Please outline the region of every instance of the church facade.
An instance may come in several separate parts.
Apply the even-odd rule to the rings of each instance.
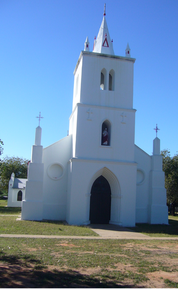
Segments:
[[[162,169],[162,157],[160,153],[160,140],[156,137],[153,142],[153,155],[151,156],[134,144],[135,128],[135,115],[136,111],[133,107],[133,79],[135,58],[131,58],[128,44],[124,56],[115,56],[107,25],[105,12],[98,35],[94,42],[93,51],[90,51],[88,38],[86,39],[84,49],[81,53],[74,71],[73,107],[69,125],[69,135],[48,147],[43,149],[41,142],[41,126],[36,128],[35,144],[32,148],[32,157],[28,170],[28,179],[26,183],[25,199],[22,203],[22,220],[66,220],[69,224],[84,225],[92,223],[109,223],[124,226],[133,226],[137,223],[168,224],[168,212],[166,204],[166,191],[164,187],[164,173]]]

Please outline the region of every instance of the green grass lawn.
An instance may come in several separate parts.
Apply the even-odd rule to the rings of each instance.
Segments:
[[[87,227],[77,226],[73,226],[65,225],[64,223],[56,221],[44,221],[40,222],[34,221],[16,221],[16,217],[9,216],[5,217],[0,217],[0,234],[21,234],[42,235],[53,235],[74,236],[99,236]]]
[[[44,221],[40,222],[34,221],[18,221],[16,220],[19,215],[21,212],[21,208],[16,208],[6,207],[8,201],[4,200],[0,200],[0,234],[19,234],[44,235],[48,235],[81,236],[98,236],[97,234],[87,227],[77,226],[72,226],[66,225],[62,222],[56,221]],[[13,215],[15,216],[10,216]]]
[[[159,237],[178,237],[178,215],[173,216],[169,215],[168,217],[169,221],[169,225],[159,225],[141,224],[137,224],[135,228],[133,228],[134,231],[146,234],[150,236]]]
[[[0,215],[6,214],[10,214],[17,215],[21,213],[21,208],[9,207],[7,207],[7,200],[1,200],[0,198]]]
[[[21,212],[21,208],[13,208],[7,207],[7,200],[0,200],[0,234],[26,234],[49,235],[61,235],[68,236],[66,235],[77,236],[96,236],[98,235],[87,227],[65,225],[63,222],[53,221],[45,221],[41,222],[29,221],[16,221],[17,217]],[[169,225],[159,225],[141,224],[137,224],[135,228],[132,228],[133,231],[142,233],[150,236],[159,237],[178,237],[178,215],[174,216],[169,216]],[[9,216],[13,214],[15,216]]]
[[[1,287],[91,287],[132,287],[155,287],[159,285],[159,287],[171,287],[174,283],[174,287],[178,286],[173,275],[178,274],[178,252],[177,241],[149,240],[84,240],[64,239],[60,240],[52,239],[0,238],[0,281]],[[156,284],[152,276],[156,276],[161,271]]]
[[[91,287],[125,287],[147,287],[178,287],[178,283],[175,278],[178,274],[178,248],[177,241],[171,240],[95,240],[72,239],[72,235],[85,236],[97,235],[87,227],[71,226],[65,225],[61,222],[45,222],[23,221],[16,221],[17,217],[20,213],[20,209],[6,207],[7,201],[2,200],[0,203],[0,233],[17,234],[64,235],[63,239],[49,239],[17,238],[0,238],[0,287]],[[170,225],[157,225],[139,224],[133,230],[154,236],[178,236],[178,216],[169,216]],[[65,239],[67,235],[71,236],[71,239]]]

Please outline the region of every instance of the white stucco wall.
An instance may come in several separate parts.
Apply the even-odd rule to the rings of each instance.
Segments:
[[[67,212],[67,223],[72,224],[81,225],[90,223],[89,217],[90,205],[90,198],[91,188],[95,180],[102,174],[108,181],[110,185],[111,189],[111,215],[110,222],[115,224],[119,224],[123,226],[135,226],[135,213],[136,181],[135,183],[136,175],[136,163],[124,163],[90,160],[72,159],[69,165],[70,166],[69,171],[68,202],[67,203],[68,208]],[[127,178],[125,177],[127,174]]]
[[[67,166],[68,162],[71,157],[72,140],[72,136],[67,136],[59,141],[44,149],[43,151],[44,173],[43,201],[43,219],[56,220],[66,220],[66,212],[67,190],[67,179],[68,181]]]
[[[149,200],[149,196],[151,189],[150,179],[151,161],[151,156],[150,156],[145,152],[137,146],[135,144],[135,161],[137,164],[137,177],[136,198],[136,222],[139,223],[146,223],[149,221],[148,208]]]
[[[72,109],[74,109],[76,105],[76,104],[80,102],[81,90],[82,73],[82,69],[83,59],[80,59],[82,60],[77,62],[77,67],[76,74],[74,71],[74,79],[73,96],[73,104]]]
[[[74,88],[74,94],[73,111],[70,118],[70,123],[69,134],[73,134],[73,145],[72,156],[79,158],[91,158],[113,160],[134,161],[134,144],[135,122],[135,111],[133,108],[133,67],[135,60],[133,59],[127,59],[123,57],[111,56],[96,53],[86,52],[81,52],[79,59],[74,72],[74,82],[77,83],[77,93],[81,97],[76,97],[76,88]],[[107,149],[101,145],[102,124],[105,120],[109,121],[111,126],[110,145]],[[106,85],[105,90],[100,90],[100,82],[101,72],[104,67],[106,74]],[[109,73],[112,69],[114,72],[113,80],[114,84],[114,90],[110,92],[108,85],[109,77]]]
[[[82,70],[78,73],[82,73],[81,78],[81,92],[80,103],[105,106],[125,108],[129,108],[129,109],[133,107],[133,68],[135,59],[116,56],[111,56],[98,53],[88,52],[81,52],[79,60],[83,63]],[[114,69],[115,75],[115,80],[114,91],[109,91],[108,85],[109,81],[109,72]],[[100,89],[100,80],[101,72],[104,67],[106,70],[106,90],[102,91]],[[75,72],[77,75],[79,65],[77,65]]]
[[[168,211],[166,203],[166,194],[164,174],[162,170],[162,156],[158,154],[156,155],[150,156],[137,146],[135,144],[135,160],[137,164],[137,178],[136,201],[136,223],[140,223],[163,224],[168,224]]]
[[[125,110],[124,112],[127,116],[125,121],[126,122],[122,123],[122,116],[123,110],[115,108],[110,108],[94,106],[89,106],[81,104],[78,104],[78,114],[76,134],[76,140],[75,149],[73,146],[73,157],[80,157],[113,160],[119,160],[134,161],[134,132],[135,114],[135,110]],[[111,125],[110,146],[106,147],[101,145],[102,124],[105,120],[109,121]],[[89,107],[92,111],[91,119],[88,119],[88,112]]]
[[[25,189],[19,189],[9,188],[8,193],[8,201],[7,206],[10,207],[21,207],[22,205],[22,201],[17,201],[17,196],[19,191],[22,191],[22,200],[26,199],[25,198]]]
[[[77,63],[74,73],[74,90],[73,111],[70,118],[70,125],[69,134],[73,135],[72,155],[72,159],[69,164],[68,169],[69,176],[68,180],[67,217],[67,221],[71,224],[85,224],[89,222],[90,194],[92,185],[96,178],[102,175],[106,177],[111,187],[112,194],[111,207],[111,222],[113,223],[131,226],[135,225],[136,180],[136,164],[134,160],[134,143],[135,121],[135,109],[133,109],[133,67],[135,60],[89,52],[82,52]],[[102,123],[107,120],[110,124],[110,146],[105,146],[101,145],[102,128]],[[105,68],[105,90],[100,90],[100,83],[101,71]],[[113,83],[113,91],[109,91],[109,72],[114,70]]]

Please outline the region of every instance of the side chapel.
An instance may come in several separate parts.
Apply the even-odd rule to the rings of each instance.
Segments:
[[[135,115],[136,111],[133,107],[133,76],[135,59],[131,58],[129,45],[127,45],[124,56],[115,55],[106,20],[105,9],[98,35],[94,42],[93,51],[90,51],[90,44],[87,36],[84,46],[84,51],[81,52],[74,71],[73,106],[69,124],[69,135],[55,143],[43,149],[41,142],[41,134],[42,130],[40,126],[36,127],[35,143],[32,148],[32,157],[28,169],[28,178],[26,185],[25,198],[22,202],[22,220],[66,220],[68,224],[85,225],[92,223],[104,224],[108,223],[132,227],[137,223],[168,224],[168,210],[166,204],[166,191],[164,185],[164,173],[162,169],[162,157],[160,153],[160,141],[157,136],[153,142],[153,155],[151,156],[134,144],[135,126]]]
[[[15,174],[13,172],[9,181],[8,188],[8,201],[7,206],[10,207],[21,207],[21,203],[25,198],[25,191],[26,183],[27,179],[17,178],[15,178]]]

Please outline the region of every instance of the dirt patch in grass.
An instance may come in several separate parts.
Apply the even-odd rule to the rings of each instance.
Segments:
[[[111,288],[114,287],[119,287],[112,281],[102,281],[97,278],[91,276],[92,274],[96,274],[97,270],[95,269],[85,269],[81,268],[81,270],[72,270],[68,269],[64,270],[56,266],[48,266],[48,269],[35,270],[34,268],[22,268],[19,266],[5,266],[0,264],[0,270],[2,273],[0,277],[1,286],[6,288],[8,287],[15,288],[21,287],[25,288],[48,287],[56,288],[61,287],[66,287],[70,288],[75,287],[79,288],[88,287],[88,288],[95,287],[102,287],[100,288],[107,287]]]
[[[23,248],[27,250],[29,252],[35,252],[39,250],[42,250],[42,248],[40,247],[37,248],[29,247],[25,244],[22,244]]]
[[[149,279],[150,280],[146,283],[149,284],[149,287],[159,288],[168,287],[165,284],[165,280],[170,280],[171,282],[178,283],[178,276],[177,272],[170,272],[172,273],[162,271],[158,271],[156,272],[152,272],[147,274],[147,276]]]
[[[136,285],[131,278],[123,278],[123,280],[119,280],[113,279],[112,275],[106,279],[102,279],[102,270],[100,267],[96,268],[80,268],[76,270],[71,270],[67,268],[61,268],[57,266],[49,266],[46,268],[36,269],[32,266],[27,268],[22,267],[18,265],[8,265],[0,264],[0,269],[1,273],[0,281],[2,277],[4,279],[0,284],[4,287],[12,287],[10,288],[19,287],[29,288],[38,287],[90,287],[109,287],[107,288],[115,287],[119,287],[132,288],[136,287],[149,288],[161,288],[168,287],[165,284],[165,280],[168,279],[170,283],[178,283],[178,277],[177,272],[170,273],[162,271],[147,273],[146,276],[149,279]],[[123,267],[118,264],[117,268],[120,272],[131,271],[135,273],[136,269],[129,265]],[[111,268],[107,268],[109,274],[114,270]]]
[[[73,244],[65,243],[59,243],[61,244],[57,244],[57,246],[70,247],[79,247],[81,246],[77,246]]]
[[[62,240],[59,244],[59,240],[39,239],[17,239],[12,240],[7,238],[6,240],[1,239],[0,248],[0,281],[1,287],[61,287],[85,287],[94,288],[113,287],[135,288],[142,287],[149,288],[178,287],[178,247],[176,241],[146,240],[147,241],[109,240]]]
[[[132,271],[130,272],[136,273],[137,272],[137,268],[131,264],[121,264],[119,263],[115,265],[117,270],[121,272]],[[113,269],[114,268],[109,268],[109,271],[112,271]]]

